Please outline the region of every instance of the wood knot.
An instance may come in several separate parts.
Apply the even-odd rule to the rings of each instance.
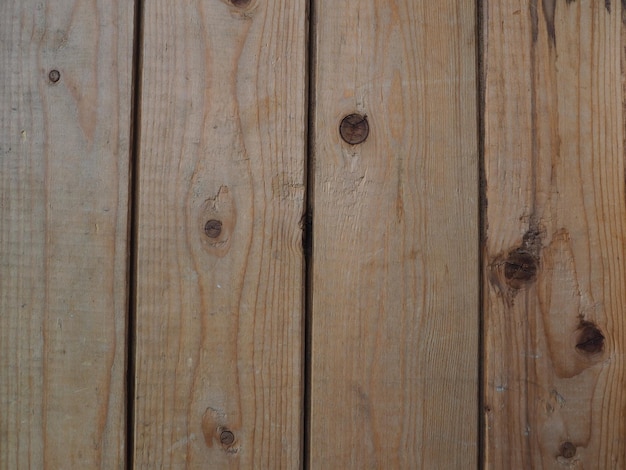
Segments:
[[[510,252],[504,263],[504,276],[509,287],[516,289],[520,289],[526,284],[533,282],[536,278],[538,270],[538,259],[532,254],[521,247]]]
[[[577,451],[576,447],[572,442],[566,441],[561,444],[559,450],[560,456],[566,459],[570,459],[572,458],[576,455],[576,451]]]
[[[578,329],[578,334],[576,342],[576,349],[583,354],[590,356],[602,353],[604,349],[604,343],[605,337],[597,326],[591,322],[585,321],[581,321],[580,325]]]

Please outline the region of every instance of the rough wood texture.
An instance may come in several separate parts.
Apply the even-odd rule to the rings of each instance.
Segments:
[[[485,383],[486,465],[492,469],[513,468],[626,468],[626,420],[626,370],[624,361],[626,292],[626,214],[624,172],[624,20],[626,12],[618,1],[590,2],[492,0],[484,4],[483,38],[486,202],[485,281]]]
[[[301,464],[302,393],[303,262],[300,221],[303,213],[306,116],[306,2],[209,1],[192,3],[181,0],[145,3],[138,225],[135,432],[135,461],[137,468],[298,468]]]
[[[448,0],[431,5],[426,2],[366,0],[348,5],[334,0],[315,1],[316,45],[314,123],[314,217],[310,460],[311,468],[327,469],[404,468],[470,468],[476,465],[477,452],[478,268],[478,185],[475,57],[475,14],[473,2]],[[342,117],[355,112],[367,115],[371,134],[362,145],[349,145],[341,140],[339,129]]]
[[[133,2],[8,0],[0,2],[0,429],[0,469],[123,468],[125,459],[125,316],[127,305],[127,234]]]

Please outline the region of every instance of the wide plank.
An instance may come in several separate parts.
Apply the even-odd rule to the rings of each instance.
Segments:
[[[143,28],[140,152],[138,170],[138,229],[137,236],[135,448],[134,459],[136,468],[299,468],[302,462],[303,330],[303,299],[304,271],[301,222],[304,206],[304,186],[306,118],[306,55],[307,1],[267,2],[244,0],[175,1],[144,3]]]
[[[477,463],[479,281],[478,258],[478,160],[475,58],[476,19],[474,1],[448,0],[435,4],[411,0],[364,0],[357,2],[315,0],[313,20],[315,38],[312,147],[313,155],[313,249],[311,283],[311,364],[309,465],[314,469],[425,468],[472,468]],[[343,117],[355,113],[368,120],[369,136],[362,144],[363,124],[357,119],[344,125],[345,142],[339,133]]]
[[[624,83],[626,32],[624,2],[610,1],[571,2],[526,0],[484,1],[482,58],[486,194],[484,260],[485,323],[484,408],[486,468],[564,468],[609,469],[626,468],[626,367],[624,351],[626,344],[626,208],[624,172]]]
[[[101,0],[88,2],[76,1],[7,0],[0,2],[0,469],[125,468],[125,368],[126,350],[128,194],[134,2]]]

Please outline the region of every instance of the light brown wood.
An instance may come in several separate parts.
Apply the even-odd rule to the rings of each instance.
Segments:
[[[486,468],[515,468],[626,468],[625,376],[626,300],[626,214],[624,172],[624,15],[620,2],[491,1],[484,3],[483,39],[486,203],[485,284],[485,401]]]
[[[138,468],[297,468],[301,465],[303,372],[303,260],[300,222],[304,208],[304,182],[306,115],[306,2],[212,1],[192,3],[182,0],[145,3],[138,220],[135,432],[135,463]]]
[[[367,0],[349,4],[317,0],[314,19],[316,32],[314,126],[314,222],[312,278],[312,310],[310,464],[313,469],[420,468],[473,468],[477,462],[478,408],[478,182],[475,59],[475,12],[473,2],[448,0],[431,5],[427,2]],[[355,111],[367,116],[371,133],[365,142],[354,146],[343,142],[338,131],[342,117]]]
[[[8,0],[0,3],[0,469],[123,468],[125,461],[125,327],[127,303],[127,232],[133,14],[133,1],[54,1]]]

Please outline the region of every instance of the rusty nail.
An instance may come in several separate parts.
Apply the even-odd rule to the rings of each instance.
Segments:
[[[363,142],[367,139],[369,132],[369,126],[366,116],[359,114],[351,114],[344,117],[342,120],[339,128],[342,139],[346,142],[353,145],[359,144]]]
[[[231,431],[227,430],[223,430],[220,434],[220,441],[222,445],[229,446],[233,444],[235,439],[234,433]]]
[[[221,234],[222,226],[222,222],[218,220],[212,219],[207,221],[204,228],[205,234],[210,238],[217,238]]]
[[[54,83],[58,82],[60,78],[60,73],[58,70],[54,69],[49,72],[48,77],[51,82]]]
[[[560,447],[560,455],[566,459],[570,459],[575,456],[576,452],[576,447],[572,442],[566,441],[568,442],[563,442]]]

